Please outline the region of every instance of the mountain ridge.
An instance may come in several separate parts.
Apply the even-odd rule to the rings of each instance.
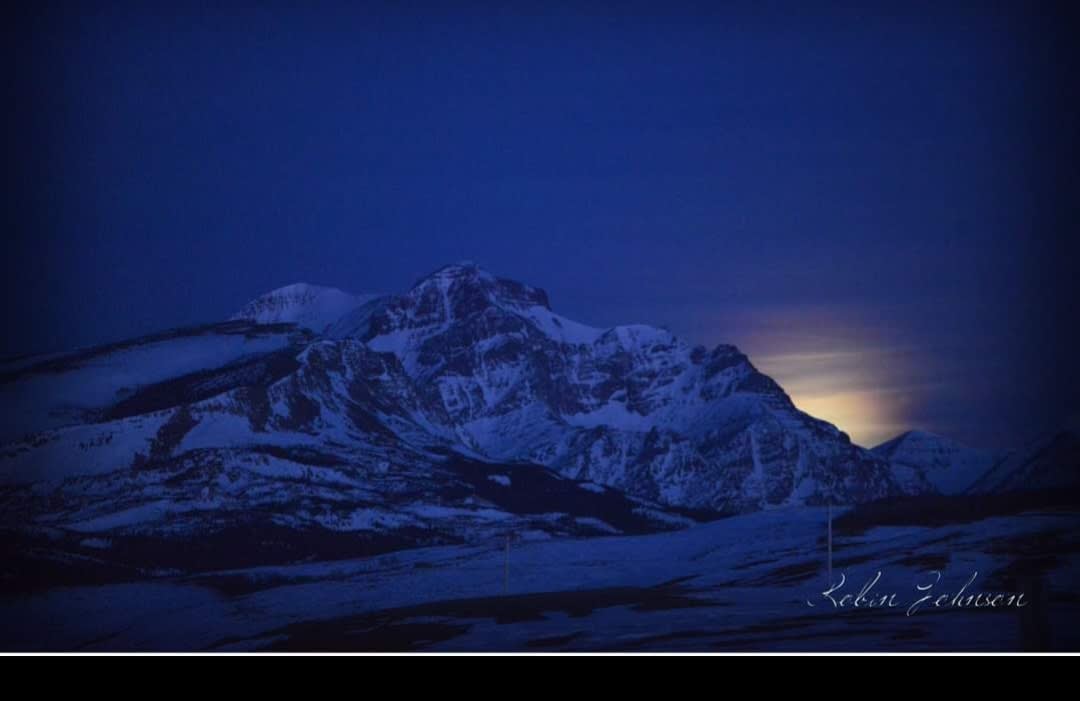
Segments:
[[[486,460],[537,463],[574,479],[592,481],[671,506],[741,511],[835,499],[860,501],[896,492],[886,464],[855,445],[841,431],[796,409],[782,389],[734,346],[693,347],[665,330],[638,324],[596,329],[555,314],[543,289],[494,275],[472,263],[444,265],[398,295],[347,298],[349,303],[318,304],[329,288],[297,283],[258,297],[236,314],[231,324],[129,351],[148,369],[135,373],[130,355],[110,355],[99,393],[77,407],[59,410],[89,378],[76,367],[61,373],[63,398],[39,410],[59,419],[40,422],[39,430],[87,431],[95,417],[126,416],[139,406],[164,411],[171,396],[178,407],[188,401],[195,420],[194,435],[205,431],[204,412],[246,416],[250,430],[303,434],[314,440],[359,430],[361,435],[418,447],[438,446]],[[193,351],[212,354],[175,377],[160,371],[164,359],[191,356]],[[38,392],[30,377],[11,383],[26,393]],[[231,355],[212,360],[218,348],[235,347]],[[26,465],[8,474],[33,474]],[[238,437],[226,439],[221,448],[242,441]]]
[[[5,528],[37,542],[55,540],[79,557],[134,557],[164,567],[155,552],[192,539],[253,549],[243,557],[281,562],[313,546],[323,555],[376,552],[432,544],[487,542],[513,534],[532,539],[681,529],[719,515],[825,503],[854,504],[934,489],[924,465],[919,480],[898,479],[895,449],[883,456],[855,445],[838,428],[798,410],[780,385],[763,373],[734,345],[693,346],[662,329],[636,324],[597,330],[557,315],[542,289],[492,275],[476,266],[451,265],[433,272],[402,293],[321,306],[309,286],[290,286],[246,317],[13,364],[0,379],[6,433],[0,452],[0,490]],[[908,433],[893,447],[930,434]]]
[[[588,327],[555,314],[543,289],[497,276],[470,262],[443,266],[416,281],[406,293],[382,297],[368,312],[354,336],[375,352],[395,355],[440,435],[457,441],[467,450],[492,459],[527,458],[574,477],[587,478],[670,504],[738,510],[825,499],[812,481],[829,481],[829,491],[851,491],[853,501],[893,492],[886,467],[830,425],[798,411],[777,383],[759,372],[737,348],[723,343],[712,350],[687,344],[669,332],[638,323],[602,329]],[[720,488],[712,486],[731,470],[701,470],[718,461],[739,465],[739,473]],[[713,423],[755,424],[754,431],[734,437],[714,429]],[[846,475],[831,481],[826,464],[839,463]],[[813,449],[820,443],[829,444],[823,457]]]

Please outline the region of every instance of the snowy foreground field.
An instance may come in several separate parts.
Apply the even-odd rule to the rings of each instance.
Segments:
[[[1007,650],[1080,648],[1080,599],[1072,584],[1080,580],[1080,536],[1077,512],[1042,510],[937,527],[860,527],[839,513],[834,541],[834,582],[846,583],[827,597],[826,513],[823,509],[803,507],[754,513],[658,535],[558,539],[511,544],[508,557],[505,542],[407,550],[369,558],[216,572],[182,577],[165,576],[129,583],[54,588],[30,594],[6,594],[0,606],[1,648],[100,651],[161,650],[401,650],[444,651]],[[854,597],[880,572],[880,579],[859,598]]]

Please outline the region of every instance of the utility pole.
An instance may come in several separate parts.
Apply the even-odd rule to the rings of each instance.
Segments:
[[[830,498],[828,505],[827,513],[828,521],[827,539],[828,557],[828,583],[831,588],[833,582],[833,544],[832,515],[832,501]]]
[[[504,595],[507,595],[509,591],[509,574],[510,552],[510,547],[511,537],[509,533],[506,535],[505,550],[504,577]]]
[[[828,585],[831,587],[833,583],[833,512],[834,502],[837,502],[837,487],[835,475],[831,475],[829,480],[823,486],[823,496],[826,502],[827,510],[827,569]]]

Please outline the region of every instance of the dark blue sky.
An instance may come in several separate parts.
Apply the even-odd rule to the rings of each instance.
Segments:
[[[274,3],[211,9],[193,4],[85,3],[25,12],[9,23],[9,232],[5,353],[63,349],[223,317],[260,292],[299,280],[363,292],[398,292],[438,265],[463,258],[547,289],[557,312],[599,326],[633,321],[666,325],[696,343],[736,342],[792,392],[797,402],[869,442],[912,425],[980,444],[1004,445],[1076,417],[1076,375],[1062,329],[1076,326],[1070,300],[1075,220],[1065,198],[1075,181],[1075,77],[1062,62],[1069,37],[1049,5],[954,6],[906,3],[861,10],[825,4],[630,5],[559,11],[553,2],[394,9],[397,4]]]

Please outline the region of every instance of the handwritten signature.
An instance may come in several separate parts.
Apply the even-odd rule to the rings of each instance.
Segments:
[[[895,609],[906,608],[906,616],[912,616],[920,611],[934,609],[988,609],[1025,608],[1029,603],[1023,593],[975,591],[975,585],[979,572],[974,572],[964,585],[954,592],[942,591],[940,586],[943,576],[940,571],[929,571],[927,581],[916,583],[914,592],[905,597],[898,592],[882,592],[879,587],[883,573],[879,571],[857,590],[849,588],[845,574],[841,573],[838,581],[805,602],[808,606],[815,607],[819,604],[838,610],[873,609]]]

